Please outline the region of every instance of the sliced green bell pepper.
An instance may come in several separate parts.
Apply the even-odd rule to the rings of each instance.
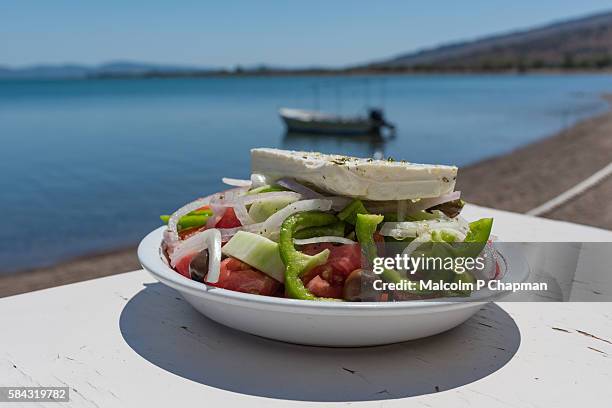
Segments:
[[[313,295],[304,285],[300,277],[301,275],[315,267],[323,264],[327,261],[329,254],[329,250],[327,249],[313,256],[307,255],[295,249],[293,241],[294,235],[296,231],[307,228],[320,227],[335,223],[338,221],[334,215],[326,213],[314,211],[292,214],[283,222],[280,229],[279,250],[281,258],[286,267],[285,272],[285,290],[288,297],[296,299],[311,300],[323,300],[326,298],[319,298]]]
[[[383,215],[363,214],[356,214],[355,231],[357,239],[361,246],[362,252],[365,256],[368,262],[372,265],[374,258],[378,256],[377,251],[377,247],[373,237],[379,223],[381,223],[384,219]],[[382,279],[388,282],[398,283],[404,279],[396,270],[385,268],[381,274]]]
[[[377,257],[377,248],[372,235],[376,232],[377,225],[385,219],[382,215],[364,214],[356,214],[355,230],[357,239],[361,246],[362,252],[365,255],[368,262],[372,263],[375,257]]]
[[[355,199],[338,213],[338,218],[351,224],[355,225],[356,219],[357,214],[368,214],[368,212],[361,200]]]
[[[376,232],[377,225],[385,219],[382,215],[362,214],[357,214],[356,219],[355,230],[357,238],[361,246],[363,253],[370,264],[373,263],[374,258],[377,257],[377,247],[372,235]],[[400,275],[400,273],[393,269],[384,268],[380,278],[387,282],[398,283],[409,280]],[[420,290],[411,291],[407,290],[405,292],[420,295],[424,295],[431,292]]]
[[[480,254],[486,245],[491,233],[493,222],[493,218],[485,218],[469,223],[469,230],[463,242],[456,244],[457,248],[457,256],[469,257],[474,258]]]
[[[327,225],[318,227],[310,227],[299,230],[294,233],[294,239],[305,239],[314,237],[329,236],[338,236],[343,237],[345,231],[346,223],[342,221],[339,221],[332,224]]]
[[[470,229],[464,241],[465,242],[474,242],[485,243],[488,241],[492,228],[493,218],[485,218],[472,222],[469,225]]]

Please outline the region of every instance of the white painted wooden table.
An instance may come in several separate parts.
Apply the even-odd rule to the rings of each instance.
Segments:
[[[412,406],[453,407],[476,406],[546,407],[607,406],[612,400],[612,303],[505,303],[487,306],[472,319],[454,330],[428,339],[381,347],[358,349],[330,349],[289,345],[240,333],[211,322],[197,313],[173,291],[156,282],[142,270],[131,273],[0,299],[0,386],[70,386],[71,403],[47,403],[42,406],[125,407],[146,406],[265,407],[349,405],[363,407],[403,407]],[[612,241],[612,232],[469,206],[467,217],[494,215],[496,234],[507,240],[564,241],[569,234],[573,241]]]

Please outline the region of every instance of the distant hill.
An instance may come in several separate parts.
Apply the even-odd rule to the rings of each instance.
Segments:
[[[393,58],[361,66],[355,69],[396,70],[491,70],[556,68],[579,69],[592,69],[612,67],[612,11],[589,16],[555,23],[526,30],[491,36],[471,41],[458,42],[433,48],[400,55]]]
[[[16,68],[0,66],[0,79],[55,79],[182,77],[193,77],[215,75],[326,75],[379,72],[453,72],[490,71],[495,72],[513,70],[519,71],[543,69],[564,69],[573,70],[612,69],[612,11],[554,23],[530,29],[486,37],[470,41],[457,42],[415,52],[402,54],[392,58],[340,69],[320,67],[287,68],[262,64],[247,66],[237,66],[232,69],[212,67],[197,67],[151,64],[126,61],[117,61],[95,66],[73,64],[55,65],[39,65]]]
[[[215,68],[189,67],[185,66],[152,64],[124,61],[115,61],[95,66],[91,66],[75,64],[52,65],[52,64],[27,66],[18,68],[4,67],[0,66],[0,79],[79,79],[109,77],[138,77],[151,75],[152,76],[177,76],[189,73],[205,73],[219,70]]]

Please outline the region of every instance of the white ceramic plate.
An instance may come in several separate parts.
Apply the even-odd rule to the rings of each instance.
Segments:
[[[501,292],[489,293],[483,292],[470,299],[446,301],[440,300],[393,302],[319,302],[261,296],[231,291],[206,285],[184,277],[170,268],[161,253],[161,244],[164,227],[160,227],[146,236],[139,245],[138,254],[141,265],[159,281],[175,289],[196,309],[207,317],[224,325],[259,336],[299,344],[340,347],[371,346],[405,341],[429,336],[446,331],[464,322],[476,313],[484,304],[502,296]],[[529,274],[529,267],[521,253],[511,247],[498,250],[504,273],[502,281],[523,282]]]

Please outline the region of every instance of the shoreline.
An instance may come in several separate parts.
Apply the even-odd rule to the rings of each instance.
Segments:
[[[418,76],[484,76],[527,76],[532,75],[536,76],[557,75],[612,75],[612,67],[599,69],[568,69],[556,68],[520,70],[516,69],[498,70],[401,70],[351,70],[347,71],[329,70],[257,71],[236,72],[232,71],[221,71],[186,74],[162,74],[158,73],[135,75],[92,75],[80,77],[67,77],[37,78],[33,77],[15,78],[0,78],[1,82],[34,81],[103,81],[144,80],[200,79],[255,78],[309,77],[327,77],[331,78],[338,77]]]
[[[460,169],[456,190],[462,190],[464,200],[475,204],[505,210],[524,213],[562,193],[610,163],[612,156],[612,108],[607,111],[579,122],[559,132],[500,156],[489,158]],[[0,297],[12,295],[126,272],[139,269],[135,245],[120,249],[84,255],[46,267],[27,269],[0,276]],[[576,198],[552,210],[542,217],[588,225],[612,230],[612,177],[608,177]],[[612,104],[612,95],[606,94],[601,96]]]
[[[469,202],[498,209],[524,213],[556,197],[608,165],[612,160],[612,94],[603,94],[602,98],[610,104],[605,112],[582,120],[554,134],[514,150],[506,154],[486,159],[460,169],[456,188],[464,192],[462,198]],[[608,177],[575,199],[551,210],[542,217],[573,222],[612,230],[612,206],[608,203],[612,202],[612,179]],[[594,195],[601,203],[586,209],[581,204],[585,201],[593,202]],[[490,189],[493,184],[496,188]]]

